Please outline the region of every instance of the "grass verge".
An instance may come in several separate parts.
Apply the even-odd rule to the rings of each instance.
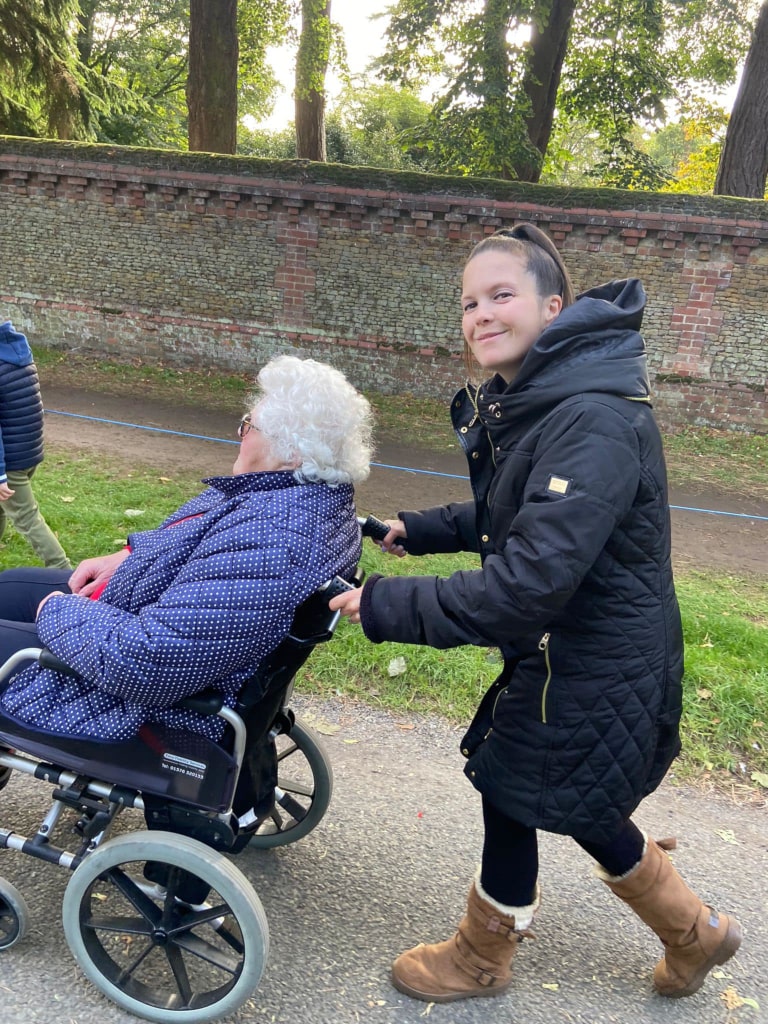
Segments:
[[[685,706],[683,723],[684,753],[675,770],[678,777],[725,776],[746,783],[768,786],[768,755],[765,724],[768,720],[768,587],[764,578],[751,579],[712,573],[688,572],[677,576],[686,640]],[[343,622],[331,643],[318,647],[297,681],[300,692],[353,698],[398,712],[436,713],[458,723],[468,723],[480,696],[498,671],[498,652],[468,647],[445,651],[395,644],[371,645],[358,628]],[[92,555],[106,553],[122,545],[130,532],[154,527],[200,487],[195,474],[166,477],[138,466],[126,471],[89,457],[53,450],[35,476],[35,493],[48,522],[58,533],[73,563]],[[477,565],[473,555],[395,559],[381,554],[373,544],[365,543],[362,563],[367,572],[445,575]],[[9,527],[0,545],[0,569],[34,562],[26,543]]]

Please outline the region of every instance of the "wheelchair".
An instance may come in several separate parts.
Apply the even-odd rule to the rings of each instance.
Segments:
[[[246,847],[268,849],[297,841],[315,829],[331,803],[332,768],[318,738],[295,717],[289,705],[295,675],[317,644],[331,639],[340,616],[327,608],[332,595],[361,583],[359,571],[351,582],[334,578],[309,597],[297,611],[289,634],[262,663],[257,674],[242,688],[236,708],[224,706],[220,694],[204,692],[187,698],[177,706],[222,717],[227,726],[222,742],[154,722],[145,724],[135,738],[116,742],[61,736],[25,725],[0,711],[0,790],[15,770],[53,785],[51,805],[35,834],[29,837],[0,828],[0,849],[13,850],[71,870],[62,905],[64,934],[71,953],[88,979],[121,1009],[158,1023],[200,1024],[231,1014],[250,998],[260,982],[269,952],[269,928],[262,904],[251,883],[228,857]],[[0,952],[22,940],[30,920],[27,905],[18,888],[0,877]],[[72,671],[45,649],[25,648],[0,666],[0,683],[31,660],[58,671]],[[113,825],[130,808],[144,813],[146,828],[111,836]],[[244,779],[252,810],[246,827],[232,809]],[[372,516],[360,521],[365,536],[382,537],[387,528]],[[67,823],[70,849],[62,847]]]

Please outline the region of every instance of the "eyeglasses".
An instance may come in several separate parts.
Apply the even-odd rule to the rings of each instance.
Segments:
[[[251,414],[249,413],[242,417],[238,425],[237,432],[237,436],[242,439],[253,429],[258,431],[259,428],[251,422]]]

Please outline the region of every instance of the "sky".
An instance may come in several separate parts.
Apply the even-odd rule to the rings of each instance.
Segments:
[[[383,52],[383,40],[384,22],[370,20],[370,15],[384,12],[394,0],[331,0],[331,15],[333,20],[343,28],[348,56],[348,62],[351,73],[361,73],[371,59]],[[290,48],[271,51],[274,67],[283,82],[283,93],[278,97],[273,113],[269,119],[261,122],[260,126],[272,130],[284,128],[294,117],[294,105],[292,96],[295,52]],[[327,93],[331,98],[339,91],[339,82],[330,72],[326,80]]]

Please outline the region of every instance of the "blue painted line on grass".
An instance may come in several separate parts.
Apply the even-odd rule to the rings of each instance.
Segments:
[[[238,445],[240,441],[215,437],[121,421],[51,409],[46,409],[45,413],[112,425],[132,428],[198,440],[204,440],[227,444]],[[768,516],[683,506],[670,505],[670,509],[696,513],[762,521],[768,521]],[[469,476],[372,462],[371,466],[401,472],[468,481]]]

